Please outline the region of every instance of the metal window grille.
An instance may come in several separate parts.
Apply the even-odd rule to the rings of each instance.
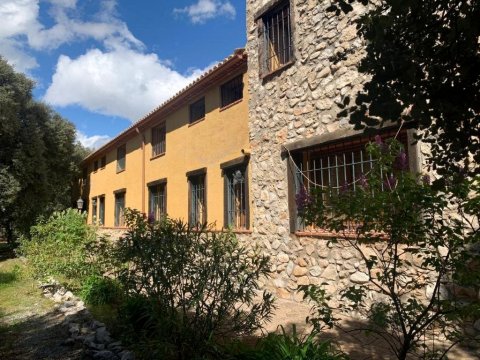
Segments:
[[[152,128],[152,156],[156,156],[165,153],[166,149],[166,125],[163,125]]]
[[[238,100],[243,98],[243,86],[244,88],[243,80],[243,76],[241,75],[226,83],[221,86],[221,107],[224,107]]]
[[[266,72],[271,72],[286,64],[292,60],[292,34],[290,18],[290,7],[288,2],[281,7],[267,14],[262,18],[263,24],[263,47],[264,60],[263,67]]]
[[[100,197],[99,199],[98,197],[99,202],[98,207],[99,205],[98,221],[98,225],[103,226],[105,223],[105,199],[104,197]]]
[[[94,198],[92,200],[92,222],[93,224],[97,224],[97,200],[98,199]]]
[[[119,193],[115,194],[115,226],[119,227],[124,226],[125,222],[124,223],[124,218],[125,198],[125,193]]]
[[[206,213],[205,190],[205,175],[200,175],[198,176],[192,177],[189,179],[190,183],[190,201],[189,218],[189,222],[190,226],[195,227],[204,225],[206,222]]]
[[[192,123],[205,117],[205,98],[201,98],[201,99],[195,102],[190,105],[190,123]]]
[[[149,215],[152,218],[156,221],[161,220],[166,214],[166,207],[165,184],[159,184],[150,187]]]
[[[247,193],[245,173],[245,169],[235,169],[227,172],[227,210],[227,221],[229,226],[235,229],[247,229],[247,218],[248,214],[247,205]]]
[[[125,170],[126,162],[126,146],[124,145],[117,148],[117,172],[124,170]]]

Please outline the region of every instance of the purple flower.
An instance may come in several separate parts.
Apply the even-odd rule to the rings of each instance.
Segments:
[[[393,174],[390,175],[390,176],[385,179],[384,183],[384,187],[388,190],[392,190],[396,187],[397,181],[397,180]]]
[[[408,169],[408,161],[406,153],[402,150],[397,156],[395,159],[393,166],[396,170],[399,170],[404,171]]]
[[[310,194],[306,191],[305,187],[302,187],[295,197],[296,201],[297,209],[301,212],[312,203],[312,198]]]
[[[431,180],[429,175],[427,174],[425,175],[423,175],[421,179],[423,184],[423,185],[427,186],[430,185]]]
[[[375,143],[380,146],[384,143],[383,142],[382,139],[380,135],[376,135],[375,138]]]
[[[347,193],[349,190],[349,185],[348,183],[344,183],[341,187],[340,189],[340,193],[343,194]]]
[[[359,178],[359,182],[361,187],[365,189],[368,188],[368,180],[366,176],[362,173]]]
[[[153,212],[149,213],[147,221],[149,224],[153,224],[155,221],[155,217]]]

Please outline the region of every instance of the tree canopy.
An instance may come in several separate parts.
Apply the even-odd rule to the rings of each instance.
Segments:
[[[22,74],[15,72],[13,68],[0,57],[0,230],[11,241],[17,233],[27,233],[30,227],[40,215],[48,215],[55,210],[63,209],[72,205],[71,192],[72,184],[78,173],[78,164],[85,154],[85,150],[75,139],[75,127],[46,105],[33,99],[32,92],[35,83]]]
[[[412,122],[420,132],[422,140],[431,144],[430,165],[441,174],[450,171],[461,171],[472,174],[480,172],[480,78],[480,0],[383,0],[379,1],[359,0],[332,0],[332,5],[327,9],[338,14],[352,11],[354,1],[369,6],[367,12],[358,19],[357,27],[366,44],[366,54],[359,67],[359,71],[372,76],[357,97],[355,103],[351,103],[349,97],[344,100],[345,109],[339,116],[348,116],[357,129],[371,130],[390,122]]]

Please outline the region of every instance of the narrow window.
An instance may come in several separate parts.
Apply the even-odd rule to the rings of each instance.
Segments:
[[[95,173],[98,169],[98,160],[95,160],[94,163],[94,169],[93,169]]]
[[[115,218],[114,226],[117,227],[123,227],[125,224],[124,220],[125,198],[125,192],[118,192],[120,193],[115,193],[115,207],[114,220]]]
[[[95,197],[93,198],[92,199],[92,224],[97,224],[97,198]]]
[[[106,167],[106,156],[103,156],[101,159],[101,165],[100,165],[102,169]]]
[[[243,98],[243,86],[244,88],[243,79],[243,75],[240,75],[224,84],[221,87],[221,107],[224,107],[234,102]]]
[[[117,149],[117,172],[119,172],[125,170],[126,166],[126,145],[123,145],[118,148]]]
[[[166,214],[166,183],[163,183],[149,186],[149,219],[152,219],[156,221],[160,221]]]
[[[190,123],[192,123],[204,118],[205,116],[205,99],[204,97],[199,100],[191,104],[190,105]]]
[[[165,124],[162,124],[162,125],[152,128],[152,157],[154,157],[162,154],[165,153],[166,149],[166,128]]]
[[[105,224],[105,197],[103,196],[99,197],[98,198],[98,225],[100,226],[104,226]]]
[[[259,49],[260,71],[261,75],[265,75],[280,68],[293,60],[292,41],[292,33],[290,17],[290,6],[288,0],[275,7],[265,14],[258,20],[259,24],[259,45],[261,48]]]
[[[248,229],[248,219],[249,215],[248,202],[248,191],[247,182],[246,165],[225,170],[225,211],[226,227],[237,229]]]
[[[190,190],[189,199],[189,225],[192,227],[200,227],[206,223],[206,216],[205,181],[205,173],[200,175],[192,176],[189,177],[189,192]]]

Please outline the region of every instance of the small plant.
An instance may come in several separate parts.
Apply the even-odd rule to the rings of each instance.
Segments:
[[[27,256],[29,267],[35,277],[42,280],[52,276],[74,288],[79,288],[83,279],[92,274],[102,275],[101,267],[92,256],[90,249],[95,243],[95,231],[86,224],[85,215],[71,209],[60,212],[56,212],[46,220],[41,220],[30,230],[30,238],[22,237],[17,251],[22,255]]]
[[[93,305],[97,305],[112,304],[120,302],[123,293],[121,288],[119,284],[116,280],[96,275],[90,275],[82,284],[80,294],[81,298],[88,304]]]
[[[263,321],[269,320],[273,307],[273,297],[266,291],[254,302],[259,286],[258,281],[260,277],[269,276],[269,258],[254,251],[248,250],[240,245],[232,233],[217,234],[203,229],[197,231],[191,229],[180,220],[164,219],[161,223],[150,223],[137,211],[126,208],[125,217],[129,229],[125,237],[119,240],[116,251],[119,261],[125,265],[118,273],[119,280],[134,303],[141,302],[141,314],[135,314],[135,307],[127,306],[124,311],[128,319],[137,318],[131,323],[134,328],[140,320],[140,326],[131,333],[144,340],[157,340],[157,348],[168,349],[168,353],[174,352],[176,358],[187,359],[207,353],[212,341],[237,335],[248,334],[262,327]]]

